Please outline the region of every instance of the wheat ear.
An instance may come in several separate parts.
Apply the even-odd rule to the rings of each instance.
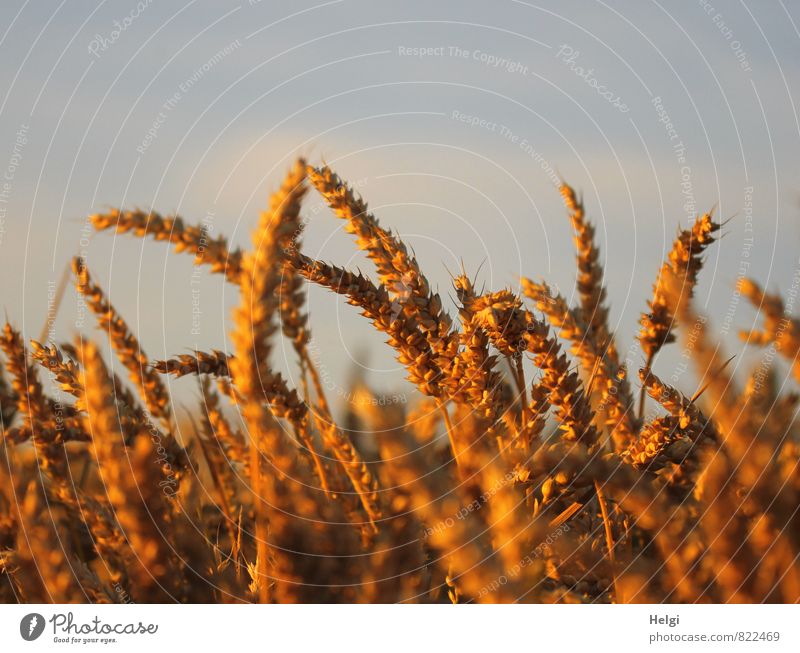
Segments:
[[[82,367],[80,378],[86,409],[86,429],[92,434],[92,448],[99,465],[99,474],[116,520],[131,550],[129,567],[133,588],[140,600],[174,600],[176,589],[174,569],[178,566],[174,558],[172,545],[167,539],[169,521],[160,469],[153,461],[157,456],[149,433],[143,431],[127,449],[113,398],[113,390],[110,377],[96,346],[90,342],[81,342],[80,347]]]
[[[699,272],[702,266],[702,256],[708,246],[714,242],[714,236],[721,226],[712,220],[711,214],[705,214],[698,217],[690,229],[680,230],[654,284],[652,299],[648,301],[649,312],[641,315],[640,322],[641,328],[637,336],[646,358],[645,369],[650,370],[655,357],[662,347],[675,341],[674,331],[676,320],[684,318],[686,310],[690,305]],[[639,409],[640,417],[644,407],[644,390],[642,390]]]
[[[598,350],[608,356],[614,363],[618,364],[616,348],[608,324],[608,309],[606,305],[606,290],[603,284],[604,273],[600,261],[599,249],[595,242],[595,228],[586,218],[583,201],[577,197],[572,187],[563,182],[559,190],[569,213],[570,220],[575,234],[574,238],[577,254],[578,279],[577,286],[580,299],[580,311],[582,320],[587,326],[587,334],[594,342]]]
[[[452,328],[452,320],[443,309],[440,297],[432,291],[414,256],[410,254],[402,240],[390,231],[381,227],[376,217],[369,211],[366,203],[344,182],[326,166],[318,168],[309,167],[309,179],[337,216],[347,221],[347,230],[356,236],[357,246],[367,254],[377,269],[381,284],[386,288],[390,301],[394,302],[396,308],[415,318],[430,347],[443,365],[452,360],[458,347],[458,335]]]
[[[571,352],[581,361],[586,377],[591,379],[592,387],[599,397],[595,410],[606,414],[606,424],[611,428],[611,434],[616,450],[623,451],[635,436],[636,426],[634,422],[629,387],[625,381],[625,370],[614,366],[613,361],[600,350],[596,339],[590,337],[582,318],[569,308],[561,294],[554,294],[547,284],[534,282],[526,278],[522,278],[523,293],[536,303],[536,307],[545,315],[550,323],[559,330],[560,336],[572,342]]]
[[[311,281],[347,297],[349,303],[362,309],[363,313],[379,331],[386,333],[389,337],[389,343],[397,352],[397,359],[407,368],[409,380],[428,396],[439,396],[441,392],[439,381],[443,375],[435,361],[435,357],[415,319],[393,309],[389,294],[384,286],[377,286],[360,274],[350,272],[339,267],[311,259],[299,253],[294,255],[292,263],[299,274]]]
[[[654,357],[663,346],[674,341],[674,322],[690,303],[697,280],[697,276],[702,265],[702,255],[708,246],[714,242],[714,235],[721,226],[713,221],[709,213],[697,218],[691,229],[680,231],[661,269],[653,291],[653,297],[648,303],[650,312],[641,316],[641,329],[639,333],[639,340],[650,366]]]
[[[120,361],[129,372],[131,380],[141,396],[151,414],[162,423],[168,431],[172,429],[172,418],[169,395],[157,372],[151,368],[149,360],[136,337],[132,333],[126,323],[106,297],[102,289],[93,282],[83,259],[75,257],[72,265],[76,288],[96,317],[99,325],[108,335],[115,352]]]
[[[180,377],[193,374],[198,375],[229,376],[229,370],[228,363],[231,356],[217,349],[210,352],[197,351],[193,354],[183,354],[173,358],[161,361],[154,361],[152,367],[161,374],[170,374],[176,377]]]
[[[262,212],[258,227],[252,234],[253,250],[243,255],[240,279],[241,302],[234,315],[235,329],[230,333],[236,355],[229,362],[231,377],[241,398],[240,407],[248,427],[250,438],[250,472],[255,508],[257,554],[254,583],[260,602],[269,602],[272,597],[271,581],[275,581],[277,594],[285,598],[291,595],[292,560],[276,543],[292,529],[291,513],[292,505],[299,497],[287,487],[288,479],[302,479],[289,442],[269,409],[264,403],[263,381],[273,377],[269,362],[271,339],[276,329],[277,294],[284,255],[281,244],[292,232],[305,190],[305,166],[299,161],[287,175],[278,191],[271,196],[269,211]],[[267,469],[263,459],[266,455],[273,469]]]
[[[186,225],[180,216],[163,216],[156,212],[147,212],[138,210],[128,211],[114,209],[109,212],[90,216],[90,221],[96,230],[115,229],[117,233],[130,233],[139,237],[151,236],[157,241],[167,241],[174,245],[176,252],[187,252],[195,255],[195,265],[209,265],[212,272],[225,274],[229,281],[237,284],[241,268],[241,252],[237,250],[230,250],[227,240],[223,237],[211,238],[209,226]]]

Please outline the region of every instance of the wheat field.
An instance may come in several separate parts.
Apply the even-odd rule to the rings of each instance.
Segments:
[[[252,230],[252,246],[242,251],[177,217],[124,209],[91,216],[93,228],[163,241],[236,288],[240,300],[229,321],[230,351],[214,350],[152,361],[82,259],[72,261],[74,291],[99,328],[64,344],[26,339],[9,320],[2,331],[0,489],[0,600],[7,602],[511,603],[800,602],[800,445],[795,417],[800,395],[800,320],[791,316],[782,299],[745,278],[736,289],[762,314],[761,331],[742,334],[743,347],[764,349],[747,378],[735,378],[731,358],[742,352],[724,352],[692,298],[706,252],[725,230],[709,213],[678,233],[655,276],[652,296],[643,301],[638,334],[644,365],[631,370],[611,330],[601,254],[580,197],[566,183],[560,188],[574,233],[578,303],[572,306],[545,282],[522,278],[520,290],[488,289],[462,271],[441,296],[431,286],[409,247],[373,215],[364,201],[327,166],[313,167],[298,159]],[[353,382],[346,411],[330,402],[313,356],[305,303],[309,283],[341,296],[383,335],[417,391],[412,403],[386,403],[362,381]],[[303,252],[303,200],[318,192],[374,266],[370,276],[311,258]],[[658,377],[659,352],[677,346],[692,360],[697,391],[688,397]],[[183,429],[167,387],[167,375],[195,384],[200,399]],[[271,352],[280,337],[292,345],[298,367],[297,388],[271,365]],[[110,346],[129,375],[126,380],[111,372],[102,353]],[[48,397],[44,381],[49,378],[63,391]],[[794,377],[783,378],[779,358]]]

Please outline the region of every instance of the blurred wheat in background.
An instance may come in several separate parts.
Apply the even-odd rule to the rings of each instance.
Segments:
[[[744,279],[738,289],[763,315],[763,329],[742,339],[768,351],[748,378],[737,379],[692,298],[706,251],[725,229],[707,213],[679,232],[664,259],[641,317],[638,338],[646,363],[631,371],[610,327],[601,254],[581,200],[566,183],[561,189],[575,236],[578,303],[573,306],[543,281],[521,279],[522,296],[509,289],[489,289],[462,270],[445,300],[433,290],[409,246],[379,222],[361,198],[327,166],[311,167],[301,160],[291,168],[252,232],[252,246],[244,252],[179,218],[134,210],[92,215],[93,227],[167,242],[237,288],[240,301],[229,322],[233,351],[199,351],[162,361],[151,360],[81,259],[73,260],[74,289],[97,320],[99,334],[64,343],[26,342],[11,321],[2,332],[0,491],[0,600],[7,602],[800,602],[800,448],[794,416],[800,396],[776,374],[775,359],[785,357],[800,382],[800,320],[793,318],[781,298]],[[303,305],[308,283],[341,295],[382,333],[419,393],[412,403],[386,402],[358,378],[353,381],[344,415],[327,399]],[[374,277],[308,257],[303,251],[302,201],[310,191],[319,193],[374,265]],[[697,391],[687,397],[657,376],[659,351],[676,343],[695,366]],[[297,388],[270,365],[272,346],[281,336],[291,343],[298,363]],[[164,375],[196,383],[199,403],[182,415],[173,405]],[[110,346],[130,376],[125,381],[110,371],[102,353]],[[42,388],[48,375],[61,391],[52,398]]]

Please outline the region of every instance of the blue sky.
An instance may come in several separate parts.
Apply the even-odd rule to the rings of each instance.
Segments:
[[[228,349],[226,312],[237,297],[220,279],[204,274],[199,287],[200,335],[192,335],[192,263],[161,244],[101,233],[81,242],[85,215],[112,206],[152,208],[197,222],[210,218],[216,231],[243,245],[281,175],[297,154],[329,163],[360,190],[381,219],[411,244],[432,282],[449,298],[449,273],[462,263],[488,287],[514,286],[520,274],[547,278],[570,297],[574,290],[572,234],[553,181],[560,175],[583,192],[605,259],[613,325],[627,350],[662,257],[680,224],[715,205],[719,216],[730,219],[722,242],[710,251],[697,296],[725,342],[736,332],[719,332],[724,315],[734,310],[733,326],[749,327],[755,315],[731,296],[743,260],[750,275],[774,289],[787,289],[798,266],[800,234],[799,9],[785,2],[515,2],[359,2],[169,2],[6,2],[0,37],[0,165],[7,185],[0,188],[0,263],[4,306],[15,323],[35,337],[47,318],[48,284],[57,281],[68,258],[85,248],[90,268],[137,331],[152,358],[181,353],[192,347]],[[402,376],[382,340],[350,306],[315,288],[309,297],[317,354],[333,378],[361,363],[379,385],[394,387]],[[369,269],[336,219],[312,196],[306,205],[308,253],[337,263]],[[70,291],[55,324],[57,338],[67,338],[75,331],[76,305]],[[275,365],[286,367],[292,351],[278,346]]]

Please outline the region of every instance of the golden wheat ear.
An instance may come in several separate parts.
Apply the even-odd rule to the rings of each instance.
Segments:
[[[5,429],[9,428],[16,414],[17,407],[17,403],[15,395],[11,387],[6,380],[5,375],[5,366],[0,360],[0,425]]]
[[[643,368],[639,374],[640,380],[647,393],[667,411],[672,419],[655,420],[650,424],[645,424],[641,436],[638,441],[632,444],[626,455],[640,465],[649,464],[659,456],[664,455],[666,448],[678,441],[693,443],[708,440],[714,442],[719,439],[714,423],[701,412],[695,401],[702,392],[702,388],[690,399],[673,387],[665,383],[649,370]],[[681,464],[688,452],[687,446],[682,446],[669,452],[668,458],[674,462]]]
[[[172,431],[172,415],[169,395],[159,375],[152,367],[138,340],[133,334],[125,321],[112,305],[99,285],[93,282],[83,258],[75,257],[72,263],[76,289],[96,317],[98,325],[108,336],[119,360],[128,371],[131,380],[153,417],[159,420],[167,431]]]
[[[598,340],[588,334],[588,327],[576,310],[570,308],[562,295],[553,293],[547,283],[537,283],[525,278],[521,279],[523,294],[536,303],[536,307],[559,332],[560,336],[571,343],[571,353],[580,360],[591,390],[589,394],[594,410],[602,416],[598,428],[608,427],[616,451],[623,451],[635,436],[636,426],[633,419],[629,389],[624,372],[599,346]]]
[[[402,311],[393,311],[389,295],[383,286],[377,286],[361,275],[295,253],[292,257],[292,264],[299,274],[311,281],[347,297],[350,304],[360,307],[366,317],[370,319],[377,330],[386,333],[389,337],[388,343],[397,351],[397,359],[407,368],[409,381],[415,384],[424,394],[441,398],[443,373],[434,361],[434,356],[416,320]],[[380,513],[377,503],[377,483],[348,438],[335,424],[323,404],[320,414],[323,418],[318,425],[326,444],[345,467],[345,471],[356,489],[364,507],[372,523]]]
[[[574,239],[577,252],[577,261],[578,275],[577,286],[580,298],[580,311],[582,320],[587,326],[587,333],[594,341],[599,351],[609,349],[612,357],[616,357],[616,350],[608,324],[608,309],[606,305],[606,290],[603,285],[604,273],[600,260],[599,249],[595,241],[595,228],[586,218],[585,210],[582,200],[577,197],[572,187],[563,182],[559,189],[569,213],[569,217],[575,234]]]
[[[594,415],[581,380],[576,372],[571,369],[570,361],[562,351],[559,342],[550,332],[549,326],[523,307],[520,298],[510,291],[506,290],[478,296],[472,305],[477,322],[486,332],[494,347],[507,356],[513,357],[526,353],[532,355],[534,364],[543,373],[539,383],[546,390],[564,439],[568,441],[579,441],[589,446],[598,442],[599,434],[593,423]]]
[[[778,294],[766,292],[755,282],[743,277],[738,284],[739,291],[763,317],[763,326],[762,330],[744,331],[740,333],[740,338],[749,343],[764,346],[774,344],[777,351],[790,363],[793,375],[796,380],[800,382],[800,320],[788,315],[783,299]]]
[[[36,367],[29,362],[27,352],[21,335],[7,321],[0,336],[0,345],[6,357],[6,366],[12,377],[12,385],[17,405],[17,413],[23,418],[18,427],[5,434],[11,441],[19,443],[32,440],[39,464],[53,482],[64,484],[68,482],[68,466],[64,444],[68,441],[85,441],[87,438],[66,408],[55,414],[56,404],[46,396],[38,376]]]
[[[637,336],[646,359],[645,369],[650,370],[657,354],[665,345],[675,341],[674,331],[678,320],[685,319],[687,311],[690,307],[699,272],[703,264],[703,254],[714,241],[714,235],[720,230],[720,225],[713,221],[710,213],[698,217],[690,229],[680,230],[677,237],[662,266],[653,289],[653,296],[648,302],[649,312],[641,315],[640,322],[641,328]],[[639,408],[640,417],[644,409],[645,390],[642,389]]]
[[[461,305],[459,316],[462,327],[459,336],[460,349],[455,355],[451,363],[445,367],[443,384],[450,398],[458,404],[468,405],[476,411],[476,416],[491,426],[503,415],[508,412],[509,404],[501,393],[502,376],[497,369],[497,357],[490,352],[491,338],[477,313],[479,297],[467,275],[463,273],[453,279],[454,289]],[[454,456],[458,463],[458,453],[467,449],[471,444],[458,429],[451,428],[446,409],[440,404]],[[515,380],[518,385],[520,403],[525,404],[525,383],[520,370],[515,368]],[[526,413],[524,407],[520,413]]]
[[[219,350],[214,350],[210,352],[196,351],[192,354],[182,354],[173,358],[161,361],[154,361],[151,367],[162,374],[168,374],[178,377],[189,375],[206,375],[226,377],[230,375],[228,364],[231,356]]]
[[[170,511],[167,505],[168,498],[177,490],[177,483],[167,484],[159,466],[153,462],[159,458],[151,432],[144,425],[131,442],[127,443],[114,399],[111,378],[96,345],[90,341],[79,341],[77,345],[81,362],[80,384],[86,409],[84,419],[87,431],[91,434],[93,454],[98,463],[98,476],[115,518],[128,545],[126,555],[132,590],[139,601],[174,601],[178,595],[179,561],[175,558],[174,545],[169,538]]]
[[[252,569],[253,579],[252,586],[261,602],[270,602],[275,595],[290,601],[295,591],[290,581],[295,574],[293,557],[281,551],[280,541],[303,528],[291,517],[307,498],[313,506],[316,501],[300,483],[307,477],[296,461],[294,448],[264,400],[264,384],[277,377],[270,368],[271,339],[277,327],[278,292],[283,264],[293,237],[299,226],[301,201],[306,191],[306,164],[301,160],[288,172],[279,190],[271,196],[269,209],[261,214],[258,226],[252,234],[253,249],[242,256],[241,302],[234,314],[235,327],[231,333],[235,356],[229,362],[231,377],[240,399],[238,403],[248,429],[250,440],[250,476],[255,513],[256,562]]]
[[[618,399],[614,402],[620,409],[609,416],[612,426],[618,425],[616,442],[617,450],[624,446],[635,426],[632,413],[633,409],[633,396],[628,382],[625,368],[620,362],[616,341],[609,325],[609,313],[606,289],[603,284],[604,272],[600,259],[600,251],[596,242],[594,226],[587,220],[583,201],[577,197],[571,186],[563,182],[560,191],[569,215],[575,236],[576,255],[578,272],[577,286],[580,299],[580,312],[583,322],[586,326],[586,337],[592,340],[596,351],[606,360],[606,366],[610,377],[617,379],[616,392]]]
[[[10,555],[3,555],[0,569],[6,567],[11,570],[11,578],[17,587],[17,601],[41,603],[111,602],[110,593],[92,571],[75,556],[76,552],[62,533],[58,532],[51,508],[43,489],[37,480],[31,480],[14,505],[14,516],[17,527],[16,547]]]
[[[0,345],[6,357],[6,367],[12,376],[12,387],[16,400],[18,412],[32,422],[33,427],[46,425],[51,417],[45,394],[36,372],[36,368],[28,362],[28,354],[21,336],[7,321],[0,336]]]
[[[309,166],[308,170],[309,180],[337,216],[347,221],[347,230],[356,236],[358,248],[366,253],[376,267],[381,285],[385,288],[396,308],[415,318],[419,329],[425,336],[431,349],[444,365],[454,357],[458,347],[458,334],[452,327],[452,320],[443,308],[440,296],[433,292],[417,261],[400,238],[380,225],[376,217],[369,211],[366,203],[327,166],[316,168]]]
[[[490,536],[482,519],[475,511],[467,512],[462,520],[452,518],[462,505],[468,505],[464,485],[453,486],[444,474],[425,474],[426,465],[419,451],[406,438],[387,436],[378,439],[384,471],[393,486],[408,494],[414,516],[426,526],[423,535],[425,548],[431,558],[429,566],[440,568],[442,580],[448,574],[452,583],[469,601],[490,602],[498,599],[496,593],[490,593],[485,590],[503,572],[503,566],[497,555],[486,555],[492,549]]]
[[[77,398],[81,397],[81,389],[78,382],[78,369],[76,364],[70,357],[65,357],[60,349],[54,345],[45,346],[35,340],[31,340],[31,352],[32,358],[53,375],[54,380],[60,384],[61,390]],[[79,401],[75,408],[83,409]]]
[[[229,365],[234,382],[239,392],[248,400],[256,399],[259,380],[269,374],[269,357],[271,350],[271,339],[276,329],[276,317],[279,304],[278,293],[283,265],[288,247],[299,227],[301,202],[306,190],[304,161],[298,161],[286,177],[279,191],[271,196],[269,210],[262,213],[257,229],[252,234],[253,251],[245,253],[242,262],[241,289],[242,301],[234,316],[236,327],[231,334],[236,356]]]
[[[186,252],[194,255],[196,265],[209,265],[213,273],[223,273],[230,282],[237,284],[241,270],[241,251],[237,249],[231,250],[225,237],[210,237],[211,226],[206,224],[198,226],[185,224],[180,216],[165,216],[153,211],[146,212],[138,210],[128,211],[114,209],[107,213],[94,214],[90,216],[90,222],[97,231],[113,229],[118,233],[129,233],[142,238],[149,236],[158,241],[165,241],[174,245],[176,253]]]
[[[407,368],[409,380],[428,396],[440,396],[442,392],[440,384],[443,374],[416,320],[399,310],[394,310],[388,292],[384,286],[377,286],[364,276],[330,264],[315,260],[300,254],[292,256],[292,263],[299,274],[310,281],[348,298],[348,303],[362,309],[364,315],[371,320],[376,329],[389,335],[389,343],[397,352],[397,359]]]
[[[710,244],[714,243],[714,235],[721,226],[713,221],[709,213],[697,218],[691,229],[680,231],[662,266],[653,290],[653,297],[649,302],[650,312],[641,316],[641,329],[638,337],[648,362],[646,367],[650,367],[655,356],[664,345],[674,341],[675,319],[680,319],[692,299],[698,275],[703,263],[702,255]]]

